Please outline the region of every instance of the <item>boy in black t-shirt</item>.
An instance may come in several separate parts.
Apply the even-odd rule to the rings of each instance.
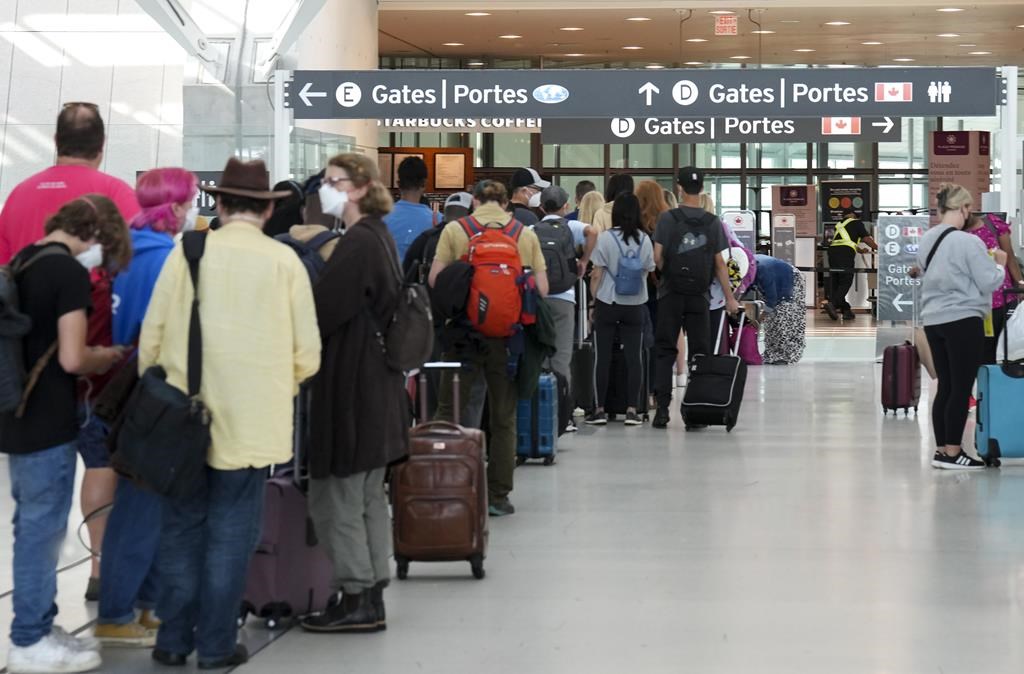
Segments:
[[[831,283],[825,309],[832,320],[838,320],[840,312],[845,320],[851,320],[855,318],[851,305],[847,302],[846,297],[854,282],[855,256],[863,244],[877,251],[877,245],[863,222],[856,217],[856,213],[851,207],[843,211],[843,220],[836,224],[836,231],[828,251]]]
[[[42,368],[33,386],[30,377],[23,403],[23,412],[0,416],[0,451],[8,454],[11,488],[16,504],[14,520],[13,597],[14,618],[12,622],[8,672],[75,672],[93,670],[102,664],[94,639],[77,639],[55,625],[56,569],[73,495],[77,457],[74,442],[78,434],[76,378],[81,375],[105,372],[123,356],[120,347],[87,347],[87,313],[91,307],[90,267],[107,263],[123,267],[131,256],[129,232],[114,203],[100,195],[88,195],[68,203],[46,224],[46,237],[22,250],[12,261],[21,311],[30,317],[32,328],[23,341],[25,370],[30,373],[37,365]]]

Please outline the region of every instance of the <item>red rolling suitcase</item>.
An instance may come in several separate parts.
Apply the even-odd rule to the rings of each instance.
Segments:
[[[906,415],[911,408],[917,413],[921,390],[920,359],[916,348],[909,340],[904,344],[887,347],[883,353],[883,364],[881,398],[884,415],[891,409],[896,415],[901,407]]]

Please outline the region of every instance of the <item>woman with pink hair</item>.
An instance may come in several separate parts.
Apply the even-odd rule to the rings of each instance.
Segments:
[[[145,491],[127,479],[119,478],[112,510],[108,519],[101,557],[101,578],[98,624],[95,629],[95,637],[107,646],[154,647],[159,622],[151,614],[157,600],[158,580],[155,565],[161,530],[161,499],[154,493]],[[174,236],[184,228],[193,226],[196,210],[193,205],[197,190],[197,178],[191,172],[178,168],[157,168],[144,173],[138,180],[136,192],[142,210],[130,223],[134,255],[130,266],[116,277],[113,286],[114,300],[113,333],[115,345],[136,344],[155,284],[166,259],[174,247]],[[136,608],[142,613],[136,618]]]

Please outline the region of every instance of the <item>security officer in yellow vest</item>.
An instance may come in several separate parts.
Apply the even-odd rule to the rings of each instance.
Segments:
[[[843,211],[843,220],[836,225],[835,235],[828,251],[829,268],[842,271],[830,271],[831,286],[825,307],[827,313],[832,320],[838,320],[840,312],[845,320],[851,320],[855,318],[851,305],[847,302],[846,297],[854,282],[855,255],[865,246],[877,251],[877,244],[862,221],[857,218],[854,210],[849,208]]]

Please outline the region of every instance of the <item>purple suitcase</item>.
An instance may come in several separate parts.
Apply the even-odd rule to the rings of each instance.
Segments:
[[[308,510],[302,458],[308,437],[307,430],[308,392],[304,389],[296,401],[295,426],[295,468],[278,472],[266,482],[261,537],[250,564],[246,589],[240,613],[240,625],[251,614],[265,619],[268,629],[277,629],[285,620],[325,609],[331,596],[332,566],[323,547],[319,545]]]
[[[916,347],[908,341],[900,345],[887,347],[883,353],[883,365],[881,398],[884,414],[891,410],[897,415],[900,408],[907,414],[911,408],[917,412],[921,391],[920,359]]]

